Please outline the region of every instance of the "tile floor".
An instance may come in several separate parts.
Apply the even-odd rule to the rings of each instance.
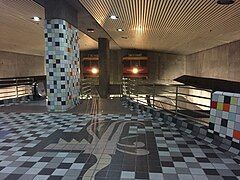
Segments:
[[[33,179],[37,180],[50,179],[130,179],[174,180],[176,179],[185,180],[192,179],[197,180],[214,179],[218,180],[225,179],[240,179],[240,162],[229,157],[208,145],[203,142],[197,141],[190,137],[181,133],[176,129],[167,125],[160,119],[152,119],[150,115],[144,114],[133,115],[129,114],[123,115],[119,114],[93,115],[84,114],[82,115],[64,114],[24,113],[0,113],[0,179],[20,179],[24,180]]]

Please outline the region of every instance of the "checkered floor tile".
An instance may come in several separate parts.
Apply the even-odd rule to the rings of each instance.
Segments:
[[[160,119],[152,119],[150,115],[144,113],[140,113],[136,116],[130,114],[122,115],[112,114],[86,115],[76,115],[64,113],[58,114],[30,113],[0,113],[0,179],[20,179],[24,180],[31,179],[116,179],[148,179],[157,180],[164,179],[168,180],[181,179],[187,180],[188,179],[200,180],[209,179],[240,179],[240,161],[227,156],[210,145],[192,138],[189,135],[181,133],[176,128],[170,127]]]

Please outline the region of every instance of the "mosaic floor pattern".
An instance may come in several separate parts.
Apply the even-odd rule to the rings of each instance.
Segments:
[[[192,179],[197,180],[214,179],[218,180],[225,179],[240,179],[240,166],[238,161],[228,157],[220,151],[212,148],[203,142],[197,141],[186,135],[182,134],[176,129],[168,126],[160,119],[153,119],[148,115],[144,114],[140,114],[136,116],[130,114],[124,115],[109,114],[105,115],[97,115],[49,114],[40,113],[36,114],[18,113],[0,113],[0,179],[20,179],[24,180],[33,179],[37,180],[50,179],[112,179],[132,179],[173,180],[177,179],[184,180]]]

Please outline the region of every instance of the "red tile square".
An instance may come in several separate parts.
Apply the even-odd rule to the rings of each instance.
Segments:
[[[216,109],[217,107],[217,102],[216,101],[212,101],[211,104],[211,108]]]
[[[234,138],[240,140],[240,131],[234,130],[233,135]]]
[[[224,103],[223,106],[223,111],[228,112],[229,112],[230,108],[230,104],[228,104]]]

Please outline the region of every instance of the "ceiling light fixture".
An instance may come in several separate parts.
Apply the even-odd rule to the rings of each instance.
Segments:
[[[118,19],[118,16],[114,15],[112,15],[109,17],[113,20],[114,20]]]
[[[221,5],[229,5],[234,3],[236,1],[234,0],[218,0],[217,3]]]
[[[94,29],[90,28],[86,30],[89,32],[92,33],[94,32]]]
[[[41,20],[41,18],[36,16],[35,16],[31,19],[36,22],[42,21]]]
[[[123,29],[119,28],[118,27],[117,31],[121,32],[125,31]]]

